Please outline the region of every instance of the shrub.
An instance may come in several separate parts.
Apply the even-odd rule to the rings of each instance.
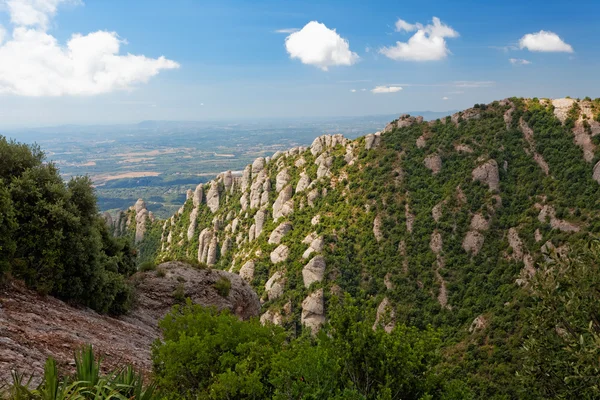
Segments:
[[[217,280],[213,285],[213,286],[217,292],[218,293],[223,297],[227,297],[229,294],[231,287],[231,283],[229,279],[223,276]]]
[[[156,270],[156,264],[152,261],[145,261],[138,266],[138,270],[141,272],[145,272],[152,271]]]

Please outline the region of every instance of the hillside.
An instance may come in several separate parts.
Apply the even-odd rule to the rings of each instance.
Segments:
[[[15,282],[0,288],[0,379],[2,383],[10,381],[11,371],[19,371],[33,376],[36,382],[41,378],[45,361],[49,357],[55,358],[63,371],[72,370],[72,356],[85,345],[93,345],[97,354],[105,360],[102,365],[105,370],[112,370],[127,363],[147,374],[151,371],[151,345],[160,335],[157,323],[178,301],[174,294],[177,288],[181,285],[183,295],[191,298],[194,303],[230,310],[241,319],[258,316],[260,305],[255,293],[238,277],[226,272],[196,269],[182,263],[171,262],[157,266],[157,271],[139,272],[131,278],[135,288],[136,298],[135,305],[128,315],[117,318],[99,314],[91,309],[70,305],[52,297],[40,295]],[[226,296],[219,295],[213,284],[222,277],[229,279],[232,287]]]
[[[329,300],[338,295],[349,294],[364,310],[369,310],[373,323],[391,330],[396,323],[424,328],[429,325],[444,329],[448,360],[454,360],[461,373],[470,374],[474,386],[515,395],[501,383],[514,375],[518,364],[519,335],[522,329],[522,314],[529,298],[528,283],[540,262],[567,249],[567,244],[589,239],[600,232],[600,153],[600,101],[563,99],[547,100],[513,98],[475,107],[440,120],[424,122],[422,118],[405,115],[387,125],[383,131],[350,141],[341,135],[318,136],[309,148],[300,147],[255,160],[240,176],[228,171],[188,192],[186,204],[168,220],[151,220],[142,201],[116,221],[117,234],[135,236],[144,259],[193,258],[210,266],[240,274],[261,296],[263,322],[270,321],[298,334],[305,327],[315,332],[327,321]]]

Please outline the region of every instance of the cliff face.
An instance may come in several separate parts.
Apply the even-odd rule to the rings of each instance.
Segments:
[[[134,275],[132,279],[136,287],[136,299],[134,308],[127,316],[116,318],[100,315],[89,309],[76,308],[52,297],[39,295],[14,282],[0,291],[0,381],[9,381],[12,369],[35,375],[38,380],[43,373],[43,366],[48,356],[54,357],[62,368],[68,370],[72,367],[73,354],[84,345],[92,343],[97,354],[105,360],[101,366],[108,371],[127,363],[148,372],[151,370],[151,343],[160,336],[157,323],[179,299],[174,293],[179,287],[184,297],[189,297],[196,303],[221,309],[229,309],[241,318],[248,318],[259,315],[260,305],[256,293],[238,276],[222,271],[200,270],[179,262],[161,264],[157,270]],[[227,296],[220,295],[213,284],[223,278],[230,281],[231,288]]]
[[[598,220],[599,179],[598,146],[600,104],[591,101],[514,99],[477,106],[438,121],[427,122],[404,114],[381,131],[353,141],[336,134],[317,137],[309,148],[300,147],[259,159],[240,172],[226,172],[189,193],[185,205],[167,221],[159,221],[162,239],[156,246],[159,260],[185,256],[240,275],[256,289],[264,306],[261,320],[298,328],[303,325],[315,332],[327,319],[327,304],[332,295],[349,293],[372,311],[378,322],[387,313],[386,330],[395,322],[448,324],[466,330],[479,315],[509,301],[512,295],[523,287],[550,246],[557,247],[600,231]]]

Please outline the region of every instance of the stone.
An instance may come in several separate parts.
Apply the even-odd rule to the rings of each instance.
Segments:
[[[267,296],[269,300],[274,300],[280,297],[283,293],[285,281],[284,280],[284,276],[281,271],[277,271],[268,280],[265,285],[265,289]]]
[[[232,245],[232,239],[228,236],[223,243],[222,248],[221,246],[221,251],[220,253],[222,257],[226,255],[229,250],[231,249]]]
[[[207,194],[207,205],[208,207],[213,213],[217,211],[219,207],[219,200],[220,202],[219,195],[218,184],[216,181],[212,181],[211,184],[210,188]]]
[[[278,173],[276,177],[276,192],[279,193],[289,182],[291,178],[289,172],[287,168],[285,168]]]
[[[319,214],[315,215],[311,220],[311,225],[313,225],[314,226],[319,224],[320,222],[320,218],[321,218]]]
[[[366,150],[370,150],[379,146],[381,141],[381,137],[379,132],[374,134],[369,134],[365,136],[365,148]]]
[[[442,166],[442,162],[441,157],[437,154],[430,154],[432,155],[428,155],[424,160],[424,163],[427,168],[431,170],[433,174],[438,174],[441,170]]]
[[[267,310],[260,318],[260,322],[263,326],[269,323],[281,326],[283,323],[283,317],[281,313],[270,310]]]
[[[310,207],[314,207],[315,205],[315,200],[319,197],[319,193],[317,189],[315,187],[314,189],[310,191],[307,195],[307,200],[308,204]]]
[[[599,183],[600,183],[600,161],[598,161],[595,165],[593,169],[593,173],[592,176],[595,181]]]
[[[135,213],[138,214],[139,214],[141,210],[146,209],[146,204],[143,199],[139,198],[136,202],[134,206]]]
[[[209,246],[207,256],[206,263],[208,266],[212,266],[216,264],[217,258],[217,250],[218,244],[216,235],[213,235],[212,239]]]
[[[197,218],[199,210],[198,208],[195,208],[191,211],[190,216],[190,221],[187,232],[187,237],[188,241],[191,241],[194,235],[197,224]]]
[[[255,237],[258,237],[262,233],[263,227],[267,217],[267,211],[262,209],[256,212],[254,219],[255,221]]]
[[[474,255],[478,254],[482,247],[485,239],[483,235],[478,231],[468,231],[463,241],[462,245],[463,249],[467,252],[473,253]]]
[[[193,199],[193,204],[196,209],[202,202],[203,200],[203,184],[199,184],[196,188],[194,192]]]
[[[291,185],[287,185],[279,194],[273,206],[273,218],[276,222],[280,217],[285,217],[293,212],[293,207],[292,194],[293,190]]]
[[[316,256],[309,261],[304,267],[302,271],[304,285],[307,289],[313,282],[321,282],[323,279],[326,267],[326,263],[323,256]]]
[[[194,192],[190,189],[189,188],[186,192],[186,201],[192,198],[193,198],[193,196]]]
[[[439,231],[435,230],[432,234],[430,240],[430,248],[435,255],[440,254],[442,250],[443,244],[442,237]]]
[[[249,165],[245,167],[245,168],[242,175],[241,186],[241,188],[242,192],[246,192],[251,183],[252,173],[252,167],[253,166]]]
[[[289,249],[286,245],[282,244],[280,244],[276,249],[271,252],[270,257],[272,263],[275,264],[286,261],[289,255]]]
[[[278,227],[273,230],[269,238],[268,243],[271,244],[280,244],[280,243],[282,239],[286,234],[292,230],[292,224],[288,222],[282,222]]]
[[[484,218],[482,214],[478,213],[477,213],[473,215],[470,225],[470,230],[487,231],[489,228],[489,222]]]
[[[380,242],[383,238],[383,234],[381,230],[382,226],[381,216],[377,215],[374,220],[373,225],[373,233],[377,242]]]
[[[390,302],[386,296],[379,305],[377,309],[376,318],[375,322],[372,328],[375,330],[381,326],[386,333],[390,333],[394,328],[396,323],[396,319],[395,312]]]
[[[479,315],[479,316],[475,318],[469,328],[469,333],[473,333],[479,331],[483,329],[487,326],[487,322],[484,316],[483,315]]]
[[[304,171],[300,173],[300,178],[296,187],[296,193],[302,192],[303,191],[308,188],[311,182],[311,180],[309,176]]]
[[[252,165],[252,175],[258,174],[260,172],[265,168],[266,163],[265,158],[260,157],[255,160]]]
[[[498,166],[496,161],[492,159],[485,163],[479,166],[472,171],[472,177],[473,181],[479,181],[487,185],[488,185],[490,191],[499,190],[499,175]]]
[[[252,260],[248,260],[240,269],[239,274],[245,281],[249,283],[253,280],[254,276],[255,266],[255,262]]]
[[[310,329],[312,334],[316,334],[325,322],[323,289],[321,288],[308,296],[303,300],[302,304],[301,323],[309,329]]]

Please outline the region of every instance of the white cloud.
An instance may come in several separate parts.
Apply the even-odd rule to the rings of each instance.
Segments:
[[[6,30],[1,24],[0,26],[0,45],[2,44],[6,36]]]
[[[325,71],[330,67],[343,65],[348,66],[358,62],[359,56],[350,50],[348,41],[342,38],[336,31],[328,28],[323,24],[316,21],[311,21],[299,31],[288,36],[285,43],[286,49],[292,59],[295,58],[299,59],[302,63],[315,66]]]
[[[286,29],[281,29],[275,30],[275,33],[290,34],[298,31],[300,29],[296,28],[284,28]]]
[[[350,92],[355,93],[356,91],[356,89],[351,89]]]
[[[540,32],[524,35],[519,42],[519,47],[522,49],[528,49],[529,51],[542,52],[564,52],[573,53],[573,49],[572,46],[566,43],[555,33],[548,31],[541,30]]]
[[[12,36],[0,45],[0,93],[31,96],[93,95],[130,88],[135,84],[144,83],[164,69],[178,68],[179,64],[164,57],[154,59],[141,55],[119,55],[121,45],[127,43],[114,32],[99,31],[83,35],[75,32],[64,46],[47,32],[47,28],[60,3],[75,2],[71,0],[9,0],[5,2],[13,25]]]
[[[449,100],[449,97],[444,96],[443,98],[442,96],[442,100]]]
[[[510,58],[509,61],[511,64],[516,65],[527,65],[531,64],[531,62],[525,59]]]
[[[390,93],[394,93],[398,92],[402,90],[402,87],[396,86],[378,86],[371,90],[372,93],[377,94]]]
[[[417,31],[407,42],[396,42],[396,46],[384,47],[379,50],[380,53],[394,60],[411,61],[431,61],[440,60],[446,57],[450,52],[447,46],[445,38],[454,38],[459,36],[458,32],[441,22],[439,18],[433,17],[432,24],[427,25],[423,25],[419,23],[413,24],[408,23],[400,19],[396,23],[396,31],[400,32],[404,31],[409,32]]]

